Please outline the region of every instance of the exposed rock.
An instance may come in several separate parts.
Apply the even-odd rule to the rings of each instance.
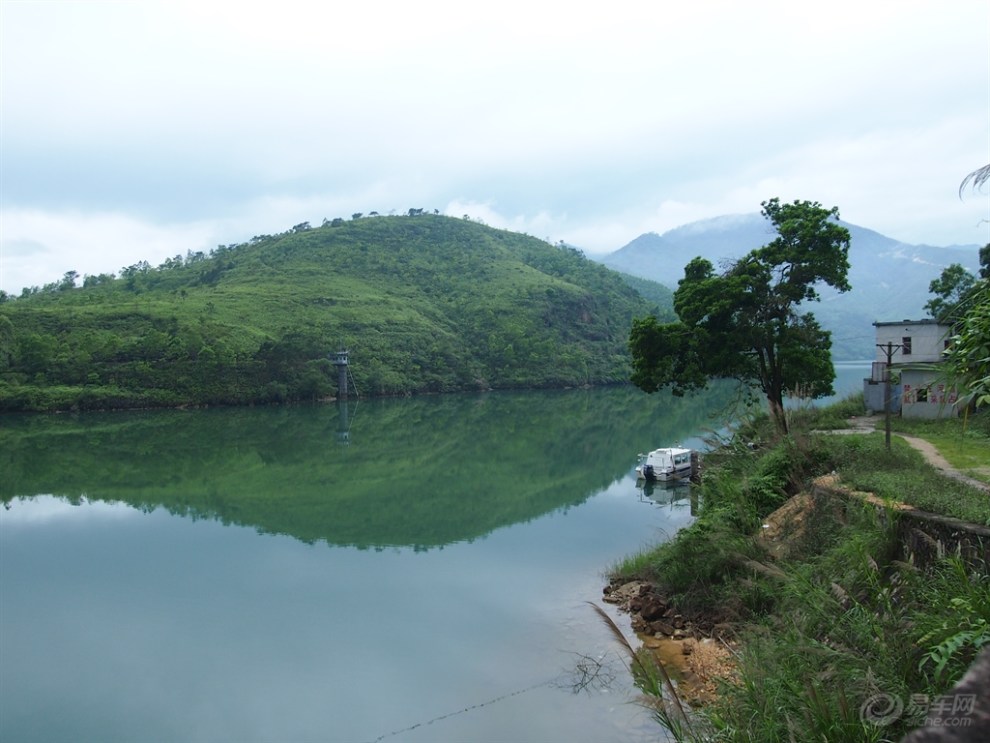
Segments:
[[[643,646],[651,651],[675,679],[681,700],[691,705],[703,704],[713,699],[719,679],[730,679],[735,671],[731,653],[724,642],[710,639],[713,630],[720,636],[731,636],[731,625],[700,622],[677,613],[650,583],[641,580],[607,586],[604,590],[603,600],[618,606],[620,610],[628,612],[632,629],[639,636]]]
[[[670,625],[659,621],[649,624],[649,628],[655,635],[669,637],[673,636],[675,628]]]
[[[662,600],[659,596],[653,594],[639,599],[639,608],[637,609],[632,603],[629,610],[638,610],[644,620],[649,621],[653,621],[664,616],[668,608],[666,602]]]
[[[610,584],[604,587],[603,592],[603,601],[617,605],[628,610],[628,605],[631,600],[640,596],[644,591],[648,593],[652,591],[652,587],[650,583],[640,580],[614,584]]]

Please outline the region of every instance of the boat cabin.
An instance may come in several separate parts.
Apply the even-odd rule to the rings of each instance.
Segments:
[[[692,450],[681,448],[661,448],[652,451],[641,457],[641,463],[636,469],[638,477],[648,481],[655,480],[667,480],[690,476],[692,472]]]

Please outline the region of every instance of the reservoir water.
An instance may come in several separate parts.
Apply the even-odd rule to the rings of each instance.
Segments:
[[[697,446],[731,396],[726,389],[684,400],[613,387],[595,390],[457,395],[297,407],[4,417],[0,425],[0,741],[655,741],[662,733],[638,698],[614,641],[586,602],[599,602],[607,566],[645,545],[668,538],[693,518],[689,489],[644,491],[633,479],[637,453],[674,442]],[[629,622],[606,607],[627,631]]]

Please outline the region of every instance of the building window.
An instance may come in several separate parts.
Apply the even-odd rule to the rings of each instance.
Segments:
[[[902,355],[911,355],[912,351],[912,337],[902,337]]]

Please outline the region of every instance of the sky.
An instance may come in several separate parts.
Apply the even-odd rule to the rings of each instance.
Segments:
[[[638,236],[721,215],[758,212],[766,199],[807,200],[838,207],[843,219],[905,242],[941,245],[990,243],[990,190],[958,192],[965,175],[990,162],[990,2],[983,0],[780,2],[715,0],[589,3],[542,0],[489,2],[393,1],[0,0],[0,289],[12,294],[61,279],[70,270],[85,274],[114,273],[143,259],[156,266],[168,258],[356,213],[402,214],[417,207],[575,245],[592,257],[619,249]]]

